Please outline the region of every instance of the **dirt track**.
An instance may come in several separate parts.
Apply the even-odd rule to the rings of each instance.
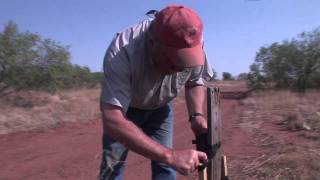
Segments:
[[[5,180],[9,180],[28,179],[32,180],[41,179],[85,179],[96,179],[101,156],[101,124],[100,120],[96,120],[85,124],[66,124],[54,130],[46,130],[6,135],[0,135],[0,160],[0,179]],[[229,172],[231,177],[238,172],[241,172],[241,164],[251,159],[259,156],[260,150],[250,143],[254,140],[252,134],[243,130],[238,126],[240,107],[237,100],[222,100],[223,140],[224,151],[229,159],[230,170]],[[174,144],[175,148],[193,148],[191,141],[193,137],[187,121],[187,114],[183,101],[176,100],[175,105],[175,129]],[[150,179],[150,168],[148,160],[134,153],[130,153],[125,174],[125,180],[145,180]],[[178,175],[178,180],[196,179],[196,173],[187,177]]]
[[[52,130],[35,131],[27,133],[23,133],[0,136],[1,151],[0,174],[1,179],[84,179],[95,179],[97,175],[100,158],[100,146],[101,125],[100,120],[95,120],[90,123],[82,124],[66,124],[59,128]],[[255,155],[256,149],[250,150],[250,146],[246,145],[251,136],[241,131],[237,128],[237,121],[239,109],[238,102],[234,100],[222,100],[224,136],[224,151],[232,160],[238,156],[249,155],[251,151]],[[175,112],[176,118],[174,144],[175,148],[193,148],[191,141],[193,137],[188,124],[186,120],[187,118],[185,106],[182,102],[176,102],[175,107]],[[126,172],[125,179],[136,180],[149,179],[150,175],[149,161],[141,156],[130,152]],[[195,179],[196,173],[188,177],[178,176],[178,179]]]

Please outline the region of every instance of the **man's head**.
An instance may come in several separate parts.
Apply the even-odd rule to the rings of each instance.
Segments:
[[[155,18],[152,24],[152,37],[150,40],[151,51],[153,60],[156,63],[160,70],[168,74],[176,72],[181,71],[185,68],[188,68],[203,65],[204,63],[204,54],[202,48],[202,39],[203,25],[199,17],[196,12],[186,7],[182,6],[177,6],[173,5],[165,8],[158,13],[157,13]]]

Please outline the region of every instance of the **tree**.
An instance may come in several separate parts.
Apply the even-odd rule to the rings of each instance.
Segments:
[[[223,72],[222,74],[223,80],[234,80],[234,79],[231,74],[232,73],[227,72]]]
[[[236,79],[239,80],[243,80],[244,81],[248,79],[248,73],[240,73],[237,77]]]
[[[247,84],[251,87],[257,89],[262,89],[267,87],[266,84],[266,82],[268,82],[267,78],[263,75],[262,76],[260,64],[256,63],[255,63],[250,66],[250,72],[249,72],[247,77],[248,81]]]
[[[41,87],[42,82],[43,87],[47,87],[46,83],[50,82],[47,75],[52,64],[70,64],[70,54],[68,50],[68,47],[62,46],[50,39],[46,39],[42,40],[40,36],[27,31],[28,32],[19,32],[18,26],[10,20],[5,26],[4,31],[0,35],[0,82],[1,86],[0,91],[1,92],[8,88],[21,89],[32,87]]]
[[[213,75],[210,80],[211,81],[212,81],[216,80],[217,76],[217,73],[213,67],[212,69]]]
[[[281,43],[274,43],[269,46],[262,47],[258,52],[253,63],[250,68],[249,79],[251,85],[262,85],[266,82],[275,82],[276,87],[285,88],[291,88],[303,91],[308,88],[320,87],[320,82],[317,80],[319,75],[320,61],[320,33],[318,28],[312,32],[300,34],[297,39],[293,39],[289,41],[284,41]]]
[[[92,75],[89,68],[71,64],[70,57],[69,46],[63,46],[51,39],[42,39],[39,35],[28,32],[20,32],[17,25],[10,20],[5,26],[3,32],[0,33],[0,97],[13,90],[28,89],[42,89],[52,91],[63,88],[69,88],[77,86],[88,85],[92,86],[93,82],[98,83],[97,77],[98,79],[102,76]],[[93,76],[96,81],[91,81]]]

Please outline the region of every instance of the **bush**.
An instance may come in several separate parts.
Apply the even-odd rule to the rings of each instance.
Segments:
[[[231,74],[232,73],[227,72],[223,72],[222,74],[223,80],[234,80],[234,79]]]
[[[319,88],[320,86],[320,37],[320,30],[319,28],[309,33],[301,33],[297,39],[293,39],[290,41],[284,41],[281,43],[274,43],[270,46],[262,47],[257,54],[254,62],[250,67],[249,80],[251,85],[261,87],[267,82],[274,82],[276,87],[281,88],[289,88],[304,92],[308,88]]]
[[[39,35],[28,32],[19,32],[18,27],[15,23],[9,22],[5,27],[3,32],[0,33],[0,97],[6,94],[10,90],[33,89],[39,89],[53,92],[59,89],[78,87],[82,86],[91,87],[95,86],[100,83],[103,76],[102,72],[91,73],[89,68],[71,64],[70,57],[69,46],[63,46],[50,39],[42,39]]]

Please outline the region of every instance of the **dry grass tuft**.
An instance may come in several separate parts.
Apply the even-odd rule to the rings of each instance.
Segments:
[[[56,127],[63,122],[86,122],[100,117],[99,104],[99,99],[100,89],[80,89],[78,90],[61,91],[53,95],[45,92],[33,91],[20,92],[8,95],[0,100],[0,134],[12,133],[13,132],[26,131],[34,129],[47,128],[52,128]]]

